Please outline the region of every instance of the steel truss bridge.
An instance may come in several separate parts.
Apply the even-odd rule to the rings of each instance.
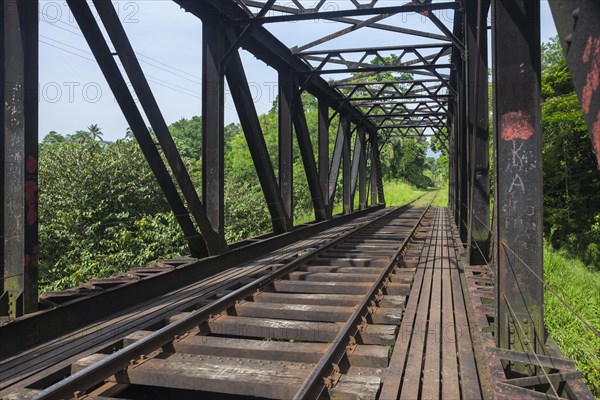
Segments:
[[[381,1],[172,0],[184,10],[202,21],[202,188],[194,187],[132,45],[110,0],[66,1],[122,111],[187,240],[194,263],[204,269],[182,270],[73,301],[38,314],[38,239],[38,71],[38,2],[33,0],[3,0],[1,93],[6,107],[2,117],[0,174],[3,277],[1,281],[0,314],[11,322],[1,326],[3,358],[64,335],[122,309],[259,256],[381,209],[385,202],[379,153],[390,137],[435,137],[449,153],[449,221],[462,255],[465,268],[490,265],[489,286],[494,288],[489,299],[493,354],[503,367],[489,379],[503,383],[496,387],[495,397],[572,398],[591,396],[575,372],[541,371],[561,357],[549,350],[543,315],[543,228],[540,27],[540,2],[531,0]],[[226,82],[230,90],[272,221],[273,233],[234,245],[224,239],[224,108]],[[548,0],[595,150],[600,163],[600,33],[600,3],[594,0]],[[239,50],[246,50],[278,73],[278,166],[275,170],[268,152]],[[314,208],[315,224],[298,228],[293,224],[293,149],[298,146]],[[306,24],[325,19],[340,29],[324,37],[292,45],[281,42],[270,27],[293,22]],[[356,33],[390,38],[389,44],[375,42],[366,47],[334,48],[335,40]],[[405,13],[421,13],[431,30],[408,29],[390,20]],[[318,126],[309,127],[301,98],[306,92],[318,99]],[[338,180],[342,187],[343,216],[332,216]],[[329,151],[329,128],[337,121],[334,151]],[[491,75],[493,113],[488,111],[490,71]],[[490,206],[490,177],[493,181],[495,207]],[[318,143],[311,143],[311,130],[317,130]],[[490,167],[490,143],[493,143],[493,171]],[[359,199],[357,211],[353,202],[357,191]],[[439,16],[452,16],[450,25]],[[144,121],[149,120],[155,139]]]

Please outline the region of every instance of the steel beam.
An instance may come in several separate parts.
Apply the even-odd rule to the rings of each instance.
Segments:
[[[246,139],[270,213],[274,232],[279,233],[289,231],[292,225],[285,208],[275,176],[273,168],[253,101],[244,69],[238,52],[235,53],[227,64],[225,73],[231,93]],[[233,35],[229,35],[229,42],[233,42]]]
[[[370,7],[333,11],[311,12],[300,13],[293,15],[284,15],[256,18],[251,17],[247,18],[242,18],[234,22],[240,23],[257,23],[262,24],[269,23],[308,20],[331,19],[329,18],[360,16],[375,15],[393,15],[398,13],[421,12],[428,10],[434,10],[455,9],[461,6],[458,2],[444,2],[425,5],[410,3],[398,6],[378,7],[368,8]]]
[[[87,3],[74,0],[68,0],[67,2],[82,32],[120,107],[139,144],[141,149],[163,192],[187,239],[191,253],[198,257],[203,257],[208,255],[206,243],[202,237],[197,231],[161,157],[136,104],[122,75]]]
[[[294,125],[299,148],[310,192],[316,219],[318,221],[326,219],[332,215],[327,213],[326,198],[326,191],[324,192],[315,160],[313,148],[311,141],[310,134],[306,121],[304,108],[301,96],[296,92],[292,105],[292,112]]]
[[[343,206],[343,214],[350,214],[353,210],[352,181],[352,171],[351,148],[351,141],[352,133],[349,122],[344,132],[345,137],[342,146],[342,184]]]
[[[180,188],[189,210],[200,230],[208,247],[209,255],[217,254],[226,250],[227,246],[223,235],[216,234],[206,214],[202,203],[185,165],[177,149],[168,127],[129,40],[112,3],[101,0],[94,0],[93,2],[128,77],[158,141],[165,157],[173,173],[175,180]]]
[[[543,263],[543,202],[542,167],[540,26],[540,3],[527,0],[493,0],[492,5],[492,33],[494,84],[495,179],[495,213],[496,289],[496,340],[499,347],[512,350],[541,353],[545,352],[544,306]],[[508,365],[509,374],[513,371],[526,374],[536,372]],[[523,332],[519,326],[526,326]]]
[[[348,24],[353,26],[347,28],[348,30],[353,31],[363,26],[374,29],[386,31],[394,33],[399,33],[416,36],[425,37],[429,39],[444,40],[448,40],[445,36],[422,31],[404,28],[396,25],[376,23],[378,22],[372,22],[366,25],[364,24],[364,20],[346,17],[332,17],[327,20]],[[298,14],[305,11],[297,8],[282,6],[278,5],[274,5],[271,10],[293,14]],[[243,2],[246,6],[258,7],[264,7],[264,2],[245,0]]]
[[[574,85],[580,101],[599,167],[600,169],[600,86],[599,82],[600,68],[600,35],[598,29],[598,23],[600,19],[600,2],[593,0],[571,0],[567,1],[555,0],[549,0],[550,7],[567,61]]]
[[[375,174],[377,190],[377,199],[379,204],[386,204],[384,192],[382,170],[381,166],[380,153],[380,149],[377,136],[375,133],[372,140],[373,154],[373,161],[375,165]]]
[[[330,212],[329,195],[329,125],[329,105],[326,99],[322,98],[318,98],[318,145],[319,167],[319,178],[321,187],[321,191],[324,197],[326,212]],[[328,214],[326,215],[329,217],[332,215]]]
[[[341,114],[339,124],[330,167],[329,169],[328,190],[328,206],[331,211],[333,209],[337,185],[345,144],[349,135],[350,125],[350,117],[346,114]]]
[[[288,72],[281,71],[279,75],[278,127],[279,171],[279,185],[281,196],[286,213],[293,224],[293,136],[292,101],[296,92],[295,88],[294,77]]]
[[[278,71],[290,70],[296,73],[305,73],[311,69],[304,61],[293,55],[289,48],[263,27],[256,27],[241,46],[250,52],[257,58]],[[237,19],[249,17],[234,0],[172,0],[187,11],[204,21],[211,20],[219,20],[223,25],[227,25]],[[329,102],[329,106],[349,114],[355,123],[360,123],[359,119],[362,114],[359,110],[349,104],[344,104],[339,92],[330,86],[328,82],[319,77],[315,76],[306,83],[306,90],[317,98],[326,98]],[[374,125],[365,123],[370,129],[374,129]],[[235,31],[240,34],[243,29],[240,28]]]
[[[8,0],[3,3],[1,13],[3,24],[1,31],[2,60],[1,73],[2,84],[1,95],[3,99],[2,128],[0,132],[1,152],[0,188],[2,192],[0,209],[1,239],[0,253],[3,266],[0,278],[0,315],[16,318],[24,314],[37,311],[38,267],[38,82],[38,3],[24,0]]]
[[[202,60],[202,191],[202,198],[205,212],[213,228],[220,236],[224,236],[224,180],[224,106],[225,102],[224,81],[224,72],[221,67],[221,61],[225,51],[225,36],[217,21],[206,21],[202,26],[203,55]]]
[[[488,57],[487,34],[487,16],[490,4],[488,0],[466,2],[465,10],[467,22],[466,29],[468,85],[469,94],[468,105],[470,153],[469,158],[470,175],[469,188],[468,232],[467,255],[471,265],[485,265],[488,261],[489,244],[491,239],[489,206],[490,200],[489,177],[489,122],[488,99]]]

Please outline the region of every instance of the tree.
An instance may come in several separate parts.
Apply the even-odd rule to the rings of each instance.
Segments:
[[[101,144],[95,141],[75,141],[40,146],[39,178],[40,192],[40,260],[41,290],[60,289],[74,286],[91,278],[107,276],[160,258],[184,253],[186,248],[183,236],[136,142],[122,140],[115,143]]]
[[[557,37],[544,45],[542,56],[543,63],[542,84],[543,102],[542,106],[544,143],[543,148],[545,227],[545,236],[554,247],[566,249],[586,262],[597,265],[600,263],[600,250],[595,242],[593,227],[596,218],[600,218],[600,177],[595,165],[595,159],[579,102],[573,88],[570,74]]]
[[[92,140],[97,140],[101,142],[103,141],[102,136],[103,136],[103,132],[102,132],[100,127],[96,124],[92,124],[88,127],[88,131]]]

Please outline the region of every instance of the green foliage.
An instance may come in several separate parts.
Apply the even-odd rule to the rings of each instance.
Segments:
[[[545,297],[545,322],[548,332],[557,343],[567,357],[575,360],[577,369],[584,373],[587,384],[596,396],[600,398],[600,340],[573,315],[550,291],[546,290]],[[598,330],[600,330],[600,274],[585,266],[582,262],[561,254],[548,247],[544,250],[545,278],[546,283],[560,294],[584,319]]]
[[[426,141],[419,141],[413,138],[395,138],[389,140],[387,146],[382,149],[381,156],[383,174],[389,179],[403,179],[412,184],[420,188],[427,188],[433,186],[433,180],[424,174],[426,169],[431,169],[432,165],[426,166],[426,156],[428,145]]]
[[[122,140],[112,144],[103,145],[94,141],[70,141],[53,140],[51,144],[43,144],[40,149],[40,240],[42,244],[40,254],[41,290],[68,288],[94,277],[106,276],[136,266],[142,265],[158,257],[180,253],[184,249],[182,237],[174,222],[163,196],[136,143]]]
[[[600,251],[598,247],[598,238],[595,234],[593,225],[596,218],[600,218],[600,177],[579,102],[573,88],[570,75],[557,38],[553,38],[549,43],[544,45],[542,82],[544,99],[542,107],[544,143],[543,147],[544,173],[545,236],[554,248],[562,248],[579,257],[589,264],[600,266]]]

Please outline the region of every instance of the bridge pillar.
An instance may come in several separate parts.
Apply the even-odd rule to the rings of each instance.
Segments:
[[[38,84],[38,1],[5,0],[1,9],[3,25],[1,42],[2,50],[1,76],[3,80],[1,88],[4,107],[2,118],[1,142],[0,185],[2,204],[0,208],[0,222],[2,241],[0,251],[3,264],[1,280],[0,315],[14,318],[37,310],[38,288]]]
[[[465,223],[467,230],[467,256],[471,265],[481,265],[486,264],[488,260],[489,244],[491,239],[489,206],[490,198],[489,173],[489,125],[488,102],[488,57],[487,34],[487,16],[490,4],[489,0],[470,1],[466,10],[466,27],[465,31],[467,60],[468,120],[468,143],[469,151],[468,156],[469,164],[468,199],[467,203],[468,207]]]
[[[545,338],[543,311],[543,239],[542,154],[540,63],[540,2],[527,0],[493,0],[492,5],[492,32],[494,88],[495,205],[496,299],[496,339],[499,347],[518,351],[543,353]],[[519,374],[536,372],[519,370]],[[508,369],[514,371],[518,368],[508,365]]]

